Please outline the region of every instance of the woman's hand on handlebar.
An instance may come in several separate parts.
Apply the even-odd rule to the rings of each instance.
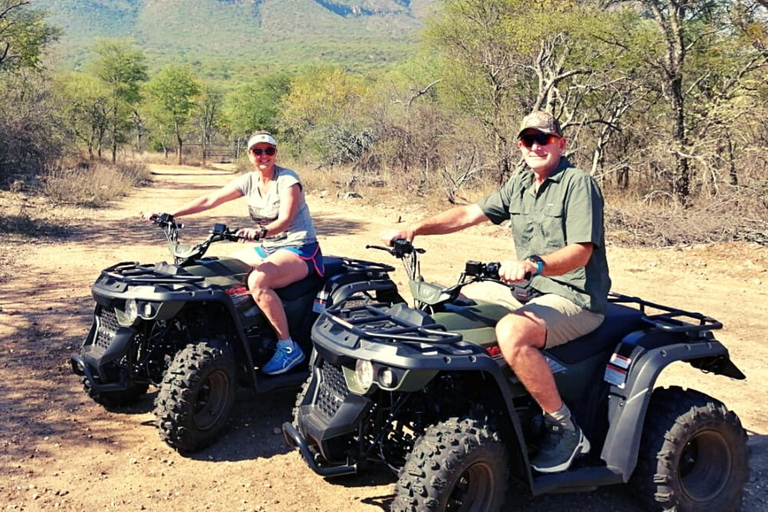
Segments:
[[[240,242],[257,241],[264,237],[266,230],[262,227],[257,228],[241,228],[236,232],[236,236],[241,237]]]
[[[502,261],[499,271],[499,277],[502,282],[510,284],[528,280],[531,276],[536,275],[537,267],[534,263],[528,260],[511,260],[511,261]]]

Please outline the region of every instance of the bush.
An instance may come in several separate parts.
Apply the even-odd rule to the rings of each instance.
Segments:
[[[150,181],[149,172],[144,165],[134,162],[119,162],[115,165],[99,162],[86,162],[71,166],[58,166],[47,173],[42,181],[42,187],[43,193],[55,201],[61,203],[95,207],[103,206],[115,198],[127,195],[134,187],[144,185]]]
[[[7,187],[18,181],[31,181],[60,156],[67,143],[55,114],[49,82],[45,76],[38,73],[23,70],[13,75],[0,73],[0,152],[0,186]]]

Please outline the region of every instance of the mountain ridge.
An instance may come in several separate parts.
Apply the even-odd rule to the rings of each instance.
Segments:
[[[152,63],[223,61],[277,67],[284,65],[291,68],[303,63],[319,60],[341,64],[352,68],[385,66],[388,62],[405,58],[416,42],[416,36],[425,19],[439,0],[35,0],[34,7],[48,10],[50,23],[62,27],[65,32],[58,50],[66,66],[78,69],[88,58],[88,50],[98,38],[132,38],[145,52]]]

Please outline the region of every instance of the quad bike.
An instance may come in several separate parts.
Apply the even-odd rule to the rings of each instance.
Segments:
[[[110,408],[128,405],[137,401],[153,385],[159,389],[154,410],[162,438],[172,447],[182,452],[194,452],[213,442],[225,427],[234,401],[237,385],[249,386],[258,393],[294,386],[298,388],[308,375],[306,363],[283,375],[268,376],[257,370],[271,358],[276,346],[276,335],[247,290],[247,277],[252,267],[237,259],[222,257],[203,257],[213,242],[238,240],[237,231],[217,223],[202,243],[191,247],[179,244],[178,237],[182,225],[166,214],[153,219],[166,235],[174,263],[141,264],[134,262],[118,263],[103,270],[91,290],[96,303],[92,326],[78,354],[71,357],[72,371],[81,377],[86,393],[96,402]],[[310,328],[322,308],[355,294],[369,295],[377,300],[401,300],[388,276],[394,267],[366,261],[326,256],[324,277],[315,275],[276,291],[285,309],[293,339],[308,353],[311,349]]]
[[[522,484],[533,497],[544,493],[588,491],[601,486],[630,482],[649,510],[719,511],[736,510],[749,475],[747,437],[738,417],[719,401],[700,392],[679,387],[653,389],[659,373],[673,362],[683,361],[705,372],[740,379],[744,378],[712,331],[723,326],[710,317],[612,293],[604,322],[596,331],[560,347],[543,351],[561,394],[593,446],[589,454],[575,460],[569,471],[540,475],[528,465],[543,441],[542,411],[503,360],[495,336],[494,324],[509,311],[497,305],[467,299],[459,293],[465,285],[482,280],[498,281],[498,264],[469,261],[456,284],[447,288],[422,280],[417,255],[423,252],[404,240],[396,240],[393,249],[382,248],[406,263],[414,305],[338,301],[322,313],[312,329],[311,376],[297,399],[293,422],[283,424],[284,436],[315,472],[326,477],[360,472],[371,462],[383,462],[399,474],[391,510],[448,510],[489,511],[509,507],[507,489],[513,483]]]

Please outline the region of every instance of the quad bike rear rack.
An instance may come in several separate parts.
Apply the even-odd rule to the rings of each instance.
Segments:
[[[616,304],[634,306],[643,314],[642,321],[662,331],[673,333],[683,333],[691,335],[697,335],[703,332],[715,330],[723,328],[723,324],[716,320],[703,314],[670,307],[638,298],[615,293],[609,293],[609,301]],[[661,313],[649,314],[648,310],[656,310]]]

